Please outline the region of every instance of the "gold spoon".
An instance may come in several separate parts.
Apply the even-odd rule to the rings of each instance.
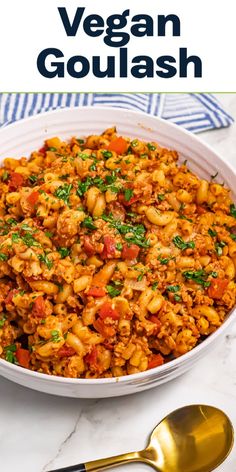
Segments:
[[[156,426],[151,435],[147,448],[142,451],[129,453],[63,468],[51,472],[92,472],[103,470],[115,466],[132,462],[143,462],[151,466],[158,472],[209,472],[213,470],[224,461],[232,449],[234,437],[233,427],[228,417],[220,410],[214,407],[205,405],[190,405],[174,411],[168,415]]]

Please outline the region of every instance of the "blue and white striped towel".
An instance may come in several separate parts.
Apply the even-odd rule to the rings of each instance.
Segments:
[[[13,93],[7,94],[0,94],[0,127],[24,118],[58,108],[84,106],[110,106],[145,112],[157,116],[167,119],[179,125],[192,132],[196,133],[212,129],[227,127],[233,123],[233,119],[222,107],[216,98],[211,94],[183,94],[175,94],[121,93]]]

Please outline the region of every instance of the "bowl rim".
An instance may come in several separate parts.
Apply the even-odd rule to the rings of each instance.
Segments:
[[[19,375],[38,380],[46,381],[50,383],[65,384],[73,386],[86,385],[102,385],[132,382],[138,381],[148,377],[154,377],[158,374],[162,374],[171,369],[177,368],[180,364],[186,364],[202,350],[207,350],[208,346],[216,340],[220,334],[222,334],[234,320],[234,316],[236,313],[236,305],[228,314],[223,324],[198,345],[191,350],[177,358],[172,360],[165,364],[142,372],[115,377],[92,379],[63,377],[50,374],[45,374],[18,366],[0,358],[0,364],[3,368]],[[13,123],[8,123],[0,129],[0,136],[8,130],[14,131],[14,129],[28,124],[34,121],[40,120],[48,116],[68,113],[72,111],[82,113],[84,110],[91,111],[97,110],[105,113],[111,111],[120,113],[127,113],[142,118],[148,118],[153,120],[157,123],[160,122],[170,129],[177,130],[180,134],[188,136],[196,143],[200,144],[206,149],[216,156],[236,177],[236,171],[231,164],[223,160],[221,156],[216,152],[212,146],[204,142],[197,136],[189,131],[170,121],[141,111],[130,110],[125,108],[100,106],[83,106],[79,107],[65,107],[58,109],[51,110],[19,120]]]

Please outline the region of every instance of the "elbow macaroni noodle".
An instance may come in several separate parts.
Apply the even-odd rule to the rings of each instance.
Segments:
[[[73,138],[67,143],[57,137],[48,139],[40,150],[32,153],[29,159],[6,158],[0,171],[0,356],[8,361],[41,373],[76,378],[96,378],[128,375],[156,367],[186,353],[217,329],[235,304],[236,232],[236,208],[231,200],[229,190],[213,180],[201,179],[190,171],[186,164],[178,164],[178,152],[161,148],[156,142],[148,143],[118,136],[115,128],[109,128],[101,136],[92,135],[84,139]]]

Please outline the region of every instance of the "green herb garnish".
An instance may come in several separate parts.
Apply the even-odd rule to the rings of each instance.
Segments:
[[[51,333],[51,341],[55,343],[57,343],[61,341],[61,337],[59,331],[57,330],[52,330]]]
[[[168,292],[175,293],[179,291],[180,290],[180,286],[178,285],[170,285],[166,287],[166,289]]]
[[[217,236],[217,232],[215,231],[210,228],[208,229],[208,233],[212,238]]]
[[[194,249],[195,247],[195,243],[193,241],[185,242],[182,238],[181,236],[177,236],[172,239],[172,240],[176,247],[177,247],[182,250],[184,250],[188,248]]]
[[[66,182],[63,186],[59,186],[55,192],[54,191],[54,196],[55,196],[59,199],[64,201],[64,203],[68,205],[69,203],[70,191],[71,193],[72,188],[72,184],[66,184]]]
[[[91,216],[89,216],[85,218],[82,224],[82,226],[87,228],[91,230],[94,230],[98,228],[94,225],[93,220]]]
[[[182,301],[182,297],[180,295],[176,294],[174,294],[174,300],[177,302],[181,302]]]
[[[10,174],[8,174],[10,173],[4,170],[3,174],[2,175],[2,181],[5,182],[8,180]]]
[[[111,285],[107,285],[106,287],[107,291],[111,298],[113,298],[120,295],[121,291],[122,290],[117,289],[119,288],[114,287]]]
[[[112,152],[105,150],[106,151],[102,151],[102,153],[104,157],[105,158],[109,158],[113,156]]]
[[[122,251],[123,246],[122,243],[117,243],[116,245],[116,249],[120,251]]]
[[[13,344],[8,346],[7,346],[4,348],[6,361],[10,362],[11,363],[15,364],[17,363],[17,359],[16,358],[15,353],[17,349],[15,344]]]
[[[4,326],[5,322],[7,319],[6,315],[3,315],[1,319],[0,317],[0,328],[2,328]]]
[[[210,282],[206,280],[208,276],[208,275],[202,268],[201,270],[195,271],[191,270],[183,272],[183,276],[188,280],[192,280],[196,283],[203,286],[205,288],[210,286]]]
[[[155,151],[156,150],[156,146],[152,145],[154,144],[148,143],[147,142],[147,146],[150,151]]]
[[[158,282],[154,282],[152,285],[152,287],[151,287],[154,292],[156,290],[158,286]]]
[[[65,247],[61,247],[56,250],[60,253],[62,259],[63,258],[64,258],[70,255],[70,249]]]
[[[234,217],[235,219],[236,217],[236,208],[234,204],[231,204],[230,207],[230,215]]]
[[[6,254],[2,253],[0,253],[0,261],[7,261],[8,260],[8,256]]]
[[[124,197],[125,201],[128,201],[126,202],[130,201],[130,200],[133,196],[133,190],[128,188],[126,189],[125,189],[124,193]]]
[[[49,259],[47,255],[46,254],[42,255],[43,254],[39,255],[38,254],[38,259],[46,265],[49,270],[53,267],[53,261]]]
[[[215,245],[215,249],[218,256],[221,256],[223,253],[223,249],[226,245],[226,243],[222,241],[218,242],[216,242]]]

